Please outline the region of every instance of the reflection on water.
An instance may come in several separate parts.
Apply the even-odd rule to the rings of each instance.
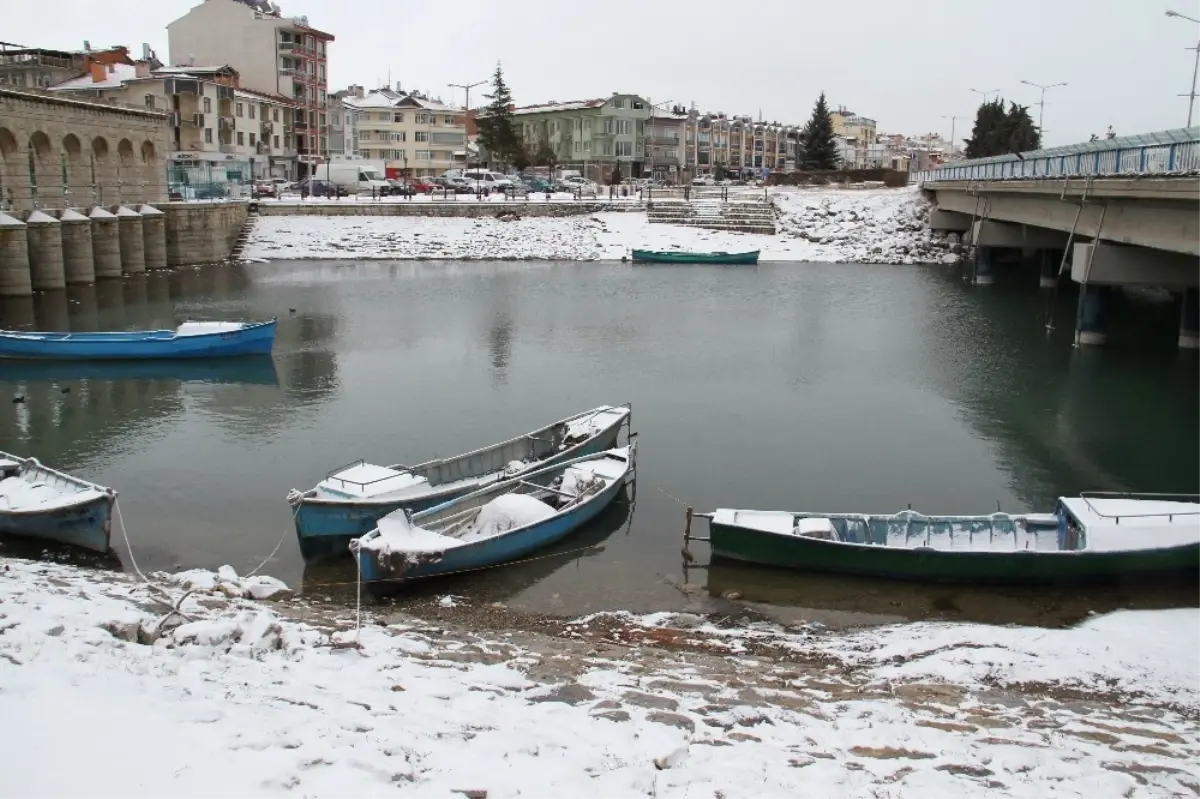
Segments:
[[[1200,485],[1200,382],[1195,353],[1176,352],[1174,309],[1135,299],[1116,302],[1109,348],[1073,350],[1074,295],[1038,293],[1035,278],[983,288],[964,285],[951,270],[828,264],[762,264],[756,269],[645,269],[604,263],[268,263],[154,273],[28,298],[0,298],[0,328],[80,330],[172,327],[184,319],[280,319],[272,358],[215,364],[84,366],[0,364],[0,396],[26,396],[25,403],[0,402],[0,448],[27,453],[116,489],[140,565],[150,569],[256,565],[285,540],[269,571],[291,583],[338,583],[352,561],[331,566],[341,577],[307,573],[295,546],[287,490],[312,486],[332,467],[364,457],[378,463],[411,462],[473,450],[600,404],[634,403],[641,489],[636,517],[613,515],[562,545],[572,551],[599,534],[604,547],[414,586],[412,596],[450,591],[504,601],[515,609],[572,614],[604,609],[720,608],[728,591],[801,614],[842,613],[877,618],[947,617],[1061,623],[1088,608],[1196,600],[1169,592],[1041,593],[886,585],[741,567],[682,575],[683,506],[892,513],[908,507],[931,513],[1050,511],[1057,495],[1110,488],[1194,493]],[[1059,324],[1050,334],[1044,324],[1048,309]],[[680,588],[697,580],[708,592]]]

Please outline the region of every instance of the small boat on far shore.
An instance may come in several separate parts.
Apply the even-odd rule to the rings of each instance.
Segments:
[[[632,249],[632,259],[635,262],[678,264],[715,264],[738,265],[752,265],[757,264],[760,252],[759,250],[736,253],[731,253],[722,251],[705,253],[678,251],[659,251]]]
[[[0,330],[0,359],[121,360],[171,358],[208,358],[270,353],[274,345],[276,318],[266,321],[256,322],[188,321],[171,330],[88,332],[31,332]]]
[[[18,536],[77,546],[101,553],[108,553],[112,514],[117,495],[113,490],[44,466],[34,458],[23,458],[0,451],[0,534]]]
[[[700,516],[709,519],[711,551],[717,557],[801,570],[938,582],[1019,583],[1088,582],[1169,574],[1200,575],[1200,497],[1171,495],[1086,492],[1077,497],[1060,497],[1054,514],[994,514],[979,516],[928,516],[910,510],[894,514],[819,513],[722,509]]]

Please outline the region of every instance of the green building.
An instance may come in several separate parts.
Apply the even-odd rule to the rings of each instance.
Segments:
[[[623,177],[641,177],[646,168],[646,140],[650,116],[650,102],[637,95],[617,93],[608,98],[566,102],[557,102],[514,108],[513,113],[514,123],[531,153],[536,153],[543,142],[548,143],[555,154],[558,167],[572,169],[600,183],[607,183],[615,166],[619,166]]]

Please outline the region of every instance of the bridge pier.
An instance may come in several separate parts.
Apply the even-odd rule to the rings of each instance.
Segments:
[[[1105,344],[1107,340],[1106,323],[1107,309],[1111,287],[1107,285],[1089,285],[1083,282],[1079,288],[1077,323],[1074,342],[1075,346],[1097,346]]]
[[[971,282],[975,285],[990,285],[994,283],[995,263],[995,248],[981,246],[976,248],[976,252],[974,264],[975,267]]]
[[[1180,349],[1200,350],[1200,288],[1190,287],[1183,291],[1180,329],[1178,343]]]
[[[1058,286],[1059,280],[1059,271],[1063,251],[1043,248],[1039,251],[1040,261],[1040,279],[1039,284],[1040,288],[1054,288]]]

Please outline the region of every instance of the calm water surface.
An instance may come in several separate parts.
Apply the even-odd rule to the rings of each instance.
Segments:
[[[984,289],[965,286],[951,270],[837,264],[764,264],[755,268],[653,267],[587,263],[280,263],[157,274],[0,304],[0,326],[80,330],[169,326],[183,318],[281,318],[273,360],[91,374],[0,363],[0,394],[27,398],[0,406],[0,449],[28,454],[117,489],[135,555],[143,570],[228,564],[248,570],[286,538],[268,571],[315,594],[338,594],[353,576],[349,561],[306,568],[297,551],[285,496],[289,488],[308,488],[335,466],[363,457],[379,463],[411,462],[477,448],[600,404],[630,402],[640,441],[636,495],[543,560],[444,580],[414,592],[450,592],[539,612],[572,614],[613,608],[720,610],[729,591],[773,614],[825,619],[946,617],[1053,624],[1112,607],[1196,604],[1195,586],[1023,591],[911,586],[707,563],[703,544],[686,574],[681,556],[684,502],[706,510],[717,506],[885,512],[911,507],[928,512],[1049,511],[1056,496],[1091,489],[1196,492],[1200,485],[1197,358],[1174,350],[1177,315],[1155,297],[1125,297],[1113,311],[1113,346],[1100,350],[1072,351],[1073,292],[1051,301],[1029,274]],[[1059,329],[1048,337],[1043,323],[1049,308]],[[603,551],[574,551],[598,542]]]

